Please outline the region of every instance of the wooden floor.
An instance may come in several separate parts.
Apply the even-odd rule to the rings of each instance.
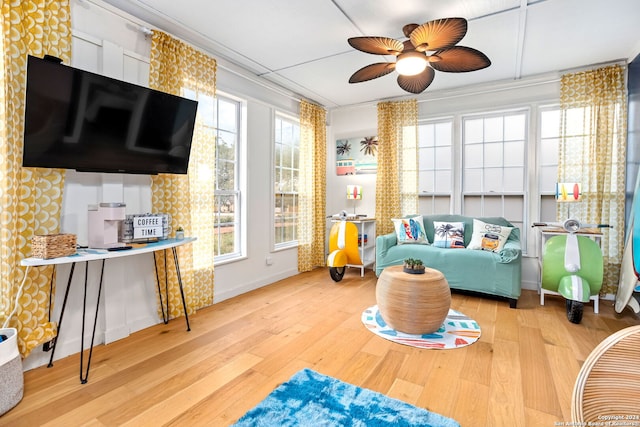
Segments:
[[[0,419],[1,426],[92,426],[113,425],[150,426],[223,426],[231,424],[304,366],[356,385],[371,389],[456,419],[463,426],[551,426],[570,421],[570,402],[573,385],[582,362],[599,342],[617,330],[640,323],[640,319],[630,311],[615,316],[611,301],[601,301],[600,314],[594,316],[591,304],[586,307],[583,322],[578,326],[567,322],[562,298],[549,296],[543,308],[535,291],[524,291],[516,310],[510,309],[507,302],[453,293],[451,307],[475,319],[483,329],[481,339],[471,346],[453,350],[424,350],[392,343],[369,332],[360,322],[361,311],[375,303],[375,275],[369,270],[362,279],[358,270],[349,270],[340,284],[332,282],[327,269],[314,270],[198,311],[191,319],[192,332],[186,332],[183,318],[149,328],[117,342],[95,347],[88,384],[79,384],[79,355],[57,361],[52,368],[43,367],[26,372],[24,400]]]

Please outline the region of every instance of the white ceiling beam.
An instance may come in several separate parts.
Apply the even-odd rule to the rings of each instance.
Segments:
[[[519,20],[517,46],[516,59],[514,77],[517,80],[521,78],[522,72],[522,66],[524,50],[524,43],[526,32],[527,13],[528,5],[528,0],[520,0],[520,9]]]

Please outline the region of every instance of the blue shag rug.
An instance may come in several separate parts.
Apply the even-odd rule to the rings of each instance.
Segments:
[[[392,426],[397,427],[408,426],[460,427],[456,421],[446,417],[386,396],[380,393],[358,387],[318,373],[309,369],[303,369],[297,373],[288,381],[278,387],[260,403],[244,415],[234,426],[262,426],[267,427],[280,426],[344,426],[363,427]]]

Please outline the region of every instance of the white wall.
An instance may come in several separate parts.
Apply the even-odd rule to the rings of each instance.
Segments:
[[[284,91],[245,73],[233,65],[218,61],[217,90],[246,99],[247,146],[243,152],[248,166],[247,180],[243,184],[243,198],[247,215],[246,232],[246,256],[241,260],[215,266],[215,303],[298,273],[296,248],[274,252],[271,234],[273,224],[270,214],[272,204],[272,171],[270,159],[272,155],[272,136],[275,111],[297,115],[299,100]],[[148,63],[150,40],[139,29],[151,26],[97,0],[73,0],[72,6],[73,45],[72,66],[146,86],[148,82]],[[157,313],[155,271],[151,254],[109,260],[105,265],[103,293],[100,298],[96,337],[96,344],[107,343],[127,336],[131,333],[161,322]],[[65,185],[61,223],[61,231],[76,234],[80,244],[87,244],[87,205],[103,202],[126,202],[126,214],[151,212],[150,177],[145,175],[84,173],[68,171]],[[55,360],[80,351],[84,271],[84,265],[77,265],[75,271],[63,323],[58,339]],[[85,344],[89,342],[96,304],[100,265],[93,262],[89,268]],[[70,269],[69,265],[58,267],[53,320],[58,320]],[[48,363],[50,355],[39,347],[22,363],[26,370]],[[266,257],[271,257],[271,264],[267,266]]]

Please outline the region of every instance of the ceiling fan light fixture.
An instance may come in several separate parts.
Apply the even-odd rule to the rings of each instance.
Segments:
[[[417,51],[409,51],[401,54],[397,57],[396,64],[396,70],[400,75],[409,76],[413,76],[422,73],[426,69],[428,60],[425,54]]]

